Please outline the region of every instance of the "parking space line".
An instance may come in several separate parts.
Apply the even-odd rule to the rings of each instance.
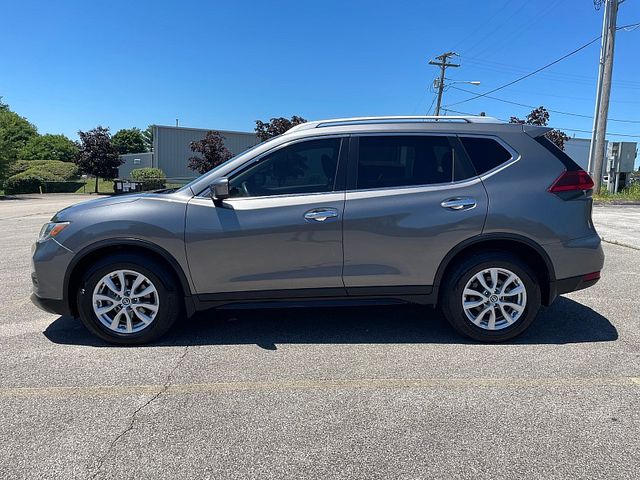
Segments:
[[[390,378],[380,379],[336,379],[290,380],[198,383],[169,385],[164,395],[183,395],[209,393],[220,393],[240,391],[251,391],[327,389],[403,389],[407,388],[442,389],[512,388],[521,389],[552,388],[627,387],[640,387],[640,377],[606,377],[586,378],[576,377],[574,378],[453,378],[399,379]],[[133,385],[44,387],[8,387],[0,388],[0,397],[87,397],[143,395],[156,394],[163,389],[163,385],[143,384]]]

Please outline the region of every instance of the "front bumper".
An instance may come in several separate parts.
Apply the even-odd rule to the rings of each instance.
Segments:
[[[69,310],[64,286],[66,273],[74,254],[69,250],[52,240],[34,244],[32,252],[32,270],[31,275],[33,292],[32,301],[40,308],[48,312],[62,314],[68,314]]]
[[[69,309],[67,303],[63,300],[43,298],[39,297],[33,292],[30,298],[31,298],[32,303],[45,312],[62,315],[70,315]]]

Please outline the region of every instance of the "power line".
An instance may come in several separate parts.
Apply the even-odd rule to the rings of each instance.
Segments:
[[[528,72],[528,68],[480,59],[471,58],[467,58],[466,62],[472,65],[473,68],[506,74],[520,75]],[[537,76],[552,81],[565,83],[569,81],[573,84],[579,83],[587,85],[591,85],[596,78],[592,75],[580,75],[571,73],[556,71],[547,71],[549,72],[539,73]],[[613,82],[618,88],[631,89],[640,89],[640,82],[629,80],[617,80]]]
[[[575,54],[599,40],[602,36],[598,36],[590,41],[567,54],[544,66],[539,68],[536,70],[520,77],[508,83],[484,93],[475,95],[474,97],[447,105],[447,107],[463,103],[483,97],[512,85],[532,76],[541,71],[546,69]]]
[[[486,98],[502,102],[519,106],[534,109],[538,107],[526,104],[518,102],[507,100],[499,98],[493,96],[485,95],[485,99]],[[585,118],[589,119],[593,119],[592,115],[581,114],[551,109],[544,107],[550,112],[570,116]],[[612,118],[608,118],[609,121],[625,123],[629,123],[640,124],[640,120],[616,119]],[[448,87],[467,93],[474,94],[474,92],[461,88],[453,86]]]
[[[575,54],[599,40],[601,39],[602,35],[599,36],[582,45],[574,50],[563,56],[531,72],[501,86],[484,93],[475,95],[474,97],[447,105],[447,109],[451,106],[457,105],[483,97],[512,85],[532,76],[550,67]],[[615,30],[626,29],[640,25],[640,23],[635,23],[617,27]]]
[[[591,134],[593,132],[589,130],[583,130],[570,128],[558,127],[551,127],[559,130],[566,131],[585,133]],[[606,136],[613,136],[635,138],[640,138],[640,135],[625,134],[608,132]],[[474,116],[478,114],[475,113],[465,112],[447,108],[448,111],[462,115]],[[496,117],[494,117],[498,120],[508,123],[510,123],[508,120]]]
[[[426,115],[429,115],[432,108],[437,98],[437,94],[436,96],[435,94],[432,100],[432,101],[427,110]]]

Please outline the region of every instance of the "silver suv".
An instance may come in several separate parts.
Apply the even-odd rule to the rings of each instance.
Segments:
[[[541,304],[549,305],[558,295],[593,285],[599,278],[605,256],[591,219],[593,183],[587,173],[543,136],[549,128],[499,122],[487,117],[378,117],[316,121],[302,124],[229,160],[179,190],[107,198],[74,205],[59,212],[43,228],[33,251],[33,301],[47,311],[79,317],[87,328],[102,339],[119,344],[138,344],[156,340],[178,320],[200,310],[231,304],[293,303],[323,300],[346,302],[409,302],[438,305],[455,330],[476,340],[494,342],[511,339],[525,330],[534,319]]]

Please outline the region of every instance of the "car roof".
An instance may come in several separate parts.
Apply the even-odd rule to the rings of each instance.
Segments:
[[[503,122],[493,117],[481,116],[376,116],[372,117],[360,117],[340,118],[310,121],[293,127],[283,134],[285,138],[352,133],[379,132],[426,132],[495,134],[503,132],[525,131],[529,132],[529,128],[525,129],[523,125]]]

